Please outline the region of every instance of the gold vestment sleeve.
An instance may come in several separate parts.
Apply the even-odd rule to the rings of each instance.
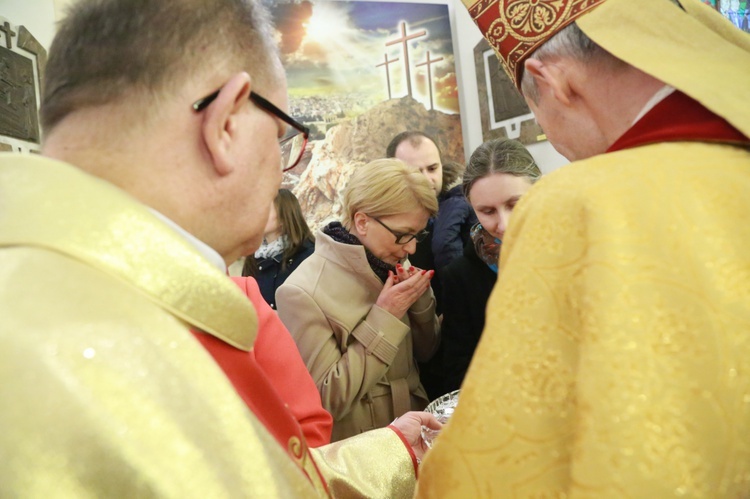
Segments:
[[[384,428],[367,432],[310,451],[321,473],[326,479],[330,494],[335,497],[400,498],[412,498],[416,481],[414,466],[411,456],[405,447],[404,443],[394,431],[388,428]]]
[[[311,451],[315,459],[297,463],[291,458],[304,448],[298,440],[284,450],[249,410],[216,362],[189,331],[197,327],[245,351],[252,347],[257,327],[255,310],[236,285],[144,207],[118,189],[65,164],[40,157],[0,154],[0,425],[0,496],[39,498],[127,497],[294,498],[319,497],[325,494],[312,465],[326,478],[329,492],[339,497],[411,497],[415,481],[411,456],[398,435],[390,429],[377,430]]]

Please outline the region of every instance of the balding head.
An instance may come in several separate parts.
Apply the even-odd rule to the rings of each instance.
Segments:
[[[247,71],[254,80],[256,88],[270,87],[280,71],[278,56],[268,15],[259,3],[247,0],[80,0],[73,4],[61,25],[50,50],[42,99],[41,114],[43,128],[46,134],[74,110],[119,103],[126,99],[129,106],[141,107],[144,114],[167,93],[174,92],[185,79],[223,69],[228,72]]]
[[[267,11],[255,0],[79,0],[68,14],[52,44],[41,111],[45,132],[43,154],[73,165],[116,186],[168,218],[231,261],[258,248],[269,208],[281,181],[280,151],[277,139],[285,133],[286,123],[266,108],[257,106],[251,95],[261,96],[282,110],[287,108],[286,84]],[[210,95],[212,100],[198,109],[193,104]]]

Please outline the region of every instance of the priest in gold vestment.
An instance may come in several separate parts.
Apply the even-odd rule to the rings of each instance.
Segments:
[[[261,365],[250,354],[257,332],[257,315],[251,303],[226,274],[226,263],[257,248],[284,168],[293,167],[301,156],[308,132],[282,110],[287,107],[286,85],[266,11],[257,1],[230,0],[78,0],[61,25],[50,50],[41,109],[44,132],[43,156],[0,155],[0,497],[411,497],[415,485],[417,460],[421,455],[420,423],[431,422],[423,413],[408,413],[390,426],[310,450],[299,425]]]
[[[750,81],[750,38],[698,0],[464,0],[470,13],[521,90],[552,144],[572,162],[542,179],[516,206],[503,247],[498,281],[489,302],[485,330],[464,384],[457,409],[422,466],[418,497],[750,498],[750,139],[750,109],[747,86]]]

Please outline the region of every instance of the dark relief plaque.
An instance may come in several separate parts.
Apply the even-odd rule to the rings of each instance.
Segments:
[[[483,142],[495,138],[502,138],[513,137],[525,144],[535,143],[546,139],[544,132],[533,117],[520,121],[515,118],[532,113],[525,101],[501,66],[493,50],[485,38],[474,49],[474,53],[483,137]]]
[[[39,124],[37,95],[41,95],[41,89],[47,57],[46,50],[24,26],[16,26],[0,16],[0,150],[4,151],[9,149],[22,151],[37,152],[41,141],[41,133]],[[22,141],[14,145],[9,145],[18,140]]]
[[[0,46],[0,135],[8,136],[27,141],[39,143],[40,137],[39,133],[38,112],[34,81],[33,61],[6,48]]]

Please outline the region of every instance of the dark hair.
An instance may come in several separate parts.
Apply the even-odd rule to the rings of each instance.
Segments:
[[[48,132],[70,113],[80,108],[109,104],[136,94],[147,106],[202,67],[206,72],[219,65],[247,71],[262,85],[270,85],[276,73],[269,70],[278,64],[278,54],[268,13],[259,1],[242,0],[80,0],[70,6],[52,43],[46,68],[41,107],[41,120],[44,131]]]
[[[469,198],[471,188],[476,181],[489,175],[499,173],[506,173],[514,176],[525,177],[533,184],[541,177],[542,173],[529,152],[524,145],[515,140],[505,139],[494,139],[481,144],[472,154],[464,174],[462,189],[465,197]]]
[[[405,131],[398,134],[391,140],[386,149],[386,158],[396,158],[396,150],[401,143],[408,140],[411,145],[415,147],[417,146],[425,139],[429,140],[434,143],[438,151],[440,158],[442,158],[442,153],[438,144],[434,138],[423,132],[419,131]]]
[[[446,191],[452,186],[459,185],[466,168],[465,165],[452,161],[448,161],[442,165],[443,167],[443,190]]]
[[[274,200],[274,206],[282,234],[287,237],[288,243],[282,255],[281,267],[283,271],[286,268],[288,260],[300,251],[306,241],[314,242],[314,237],[305,219],[298,200],[291,190],[287,189],[279,189],[277,195]],[[257,261],[253,255],[249,255],[245,260],[242,273],[243,276],[255,276],[257,272]]]

